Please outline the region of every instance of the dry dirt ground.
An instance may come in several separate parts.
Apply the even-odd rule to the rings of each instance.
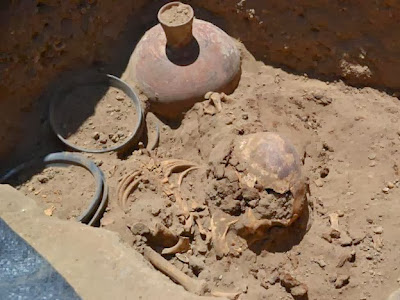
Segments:
[[[307,299],[301,296],[308,288],[308,299],[384,299],[400,285],[399,255],[400,237],[399,233],[400,189],[399,161],[400,130],[399,123],[400,104],[398,99],[371,88],[352,88],[340,82],[326,82],[290,74],[257,61],[243,48],[243,72],[239,86],[231,96],[231,101],[223,102],[221,112],[206,104],[198,104],[188,112],[178,128],[161,123],[159,147],[152,151],[138,150],[125,160],[121,160],[113,153],[86,155],[96,161],[106,175],[110,190],[110,202],[102,221],[103,227],[119,233],[124,241],[138,249],[149,241],[134,224],[141,222],[152,228],[157,224],[163,224],[176,234],[182,234],[189,238],[191,249],[184,254],[165,256],[176,266],[191,276],[197,276],[222,290],[241,292],[238,299]],[[309,179],[309,213],[293,225],[293,230],[270,229],[266,239],[250,249],[243,247],[241,253],[231,253],[221,259],[217,259],[215,249],[209,245],[196,224],[185,230],[178,212],[176,199],[167,192],[159,171],[161,162],[170,159],[182,159],[193,162],[201,167],[188,173],[182,183],[183,199],[194,206],[205,229],[209,226],[210,216],[208,212],[224,206],[223,199],[218,205],[214,191],[235,189],[234,181],[225,173],[216,178],[209,163],[211,154],[218,142],[227,138],[261,131],[278,132],[292,141],[304,163],[303,172]],[[45,179],[35,177],[21,185],[21,189],[41,203],[44,211],[54,205],[53,215],[70,218],[76,215],[73,211],[68,215],[62,214],[62,203],[67,203],[79,211],[90,196],[90,176],[82,177],[80,172],[75,175],[84,191],[73,193],[35,193],[49,189],[61,189],[71,182],[62,178],[70,173],[61,170],[50,175],[44,171]],[[118,200],[117,187],[122,177],[136,170],[141,170],[141,181],[123,206]],[[94,144],[89,123],[88,133],[75,135],[80,142]],[[97,109],[95,119],[103,119],[112,112],[105,107]],[[337,216],[338,226],[333,230],[331,226]],[[179,174],[170,177],[170,182],[176,181]],[[115,116],[122,112],[114,111]]]

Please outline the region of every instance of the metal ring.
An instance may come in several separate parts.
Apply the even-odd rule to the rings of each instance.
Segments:
[[[49,112],[50,124],[53,131],[62,142],[69,147],[77,151],[92,153],[103,153],[118,150],[138,142],[143,132],[143,120],[144,118],[141,103],[135,92],[131,89],[129,85],[115,76],[107,74],[98,74],[93,76],[89,82],[82,82],[76,83],[70,82],[75,86],[68,86],[57,91],[55,95],[53,95],[50,105]],[[66,140],[59,132],[55,118],[55,114],[57,107],[57,103],[62,95],[79,85],[96,84],[103,84],[101,83],[120,89],[130,98],[136,109],[138,117],[135,127],[131,134],[124,143],[103,149],[89,149],[77,146]]]
[[[89,171],[95,179],[96,187],[94,195],[85,211],[80,216],[75,219],[78,221],[93,226],[94,226],[99,222],[106,207],[108,199],[108,189],[103,172],[97,166],[93,161],[88,159],[81,154],[65,152],[50,153],[40,160],[36,160],[24,163],[9,171],[4,176],[0,178],[0,184],[5,182],[18,173],[28,168],[36,166],[46,166],[69,165],[74,165],[82,167]]]

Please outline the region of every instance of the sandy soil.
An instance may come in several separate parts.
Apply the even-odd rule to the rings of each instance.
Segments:
[[[188,21],[190,17],[190,9],[187,5],[181,4],[177,4],[179,5],[175,5],[164,11],[161,15],[162,21],[171,26],[176,26],[184,23]]]
[[[73,90],[60,101],[55,118],[58,124],[56,125],[59,129],[62,136],[69,142],[79,147],[90,149],[100,149],[107,148],[121,144],[131,135],[137,121],[137,117],[135,108],[130,98],[122,91],[113,87],[106,89],[103,86],[97,85],[91,86],[82,86]],[[96,94],[104,90],[104,94],[99,97],[91,96]]]
[[[94,194],[95,184],[93,177],[88,171],[83,168],[74,166],[68,167],[50,167],[35,175],[28,180],[17,185],[17,189],[34,199],[41,205],[45,214],[49,216],[55,216],[64,219],[72,219],[78,217],[87,207]],[[20,181],[24,181],[21,176]]]
[[[257,61],[243,48],[243,74],[238,88],[231,96],[231,101],[222,102],[222,111],[218,112],[209,102],[199,103],[187,113],[181,125],[176,129],[167,125],[162,125],[160,146],[154,151],[139,150],[123,162],[114,154],[87,155],[100,162],[110,187],[110,202],[102,222],[103,227],[118,232],[127,243],[140,250],[144,244],[151,244],[157,251],[167,246],[151,240],[137,224],[141,222],[153,229],[158,223],[166,226],[176,235],[187,237],[190,242],[190,250],[183,254],[165,256],[176,266],[191,276],[197,276],[222,290],[240,292],[239,299],[384,299],[399,286],[400,277],[398,249],[400,242],[398,212],[400,208],[399,195],[400,130],[397,115],[400,111],[399,100],[371,88],[356,89],[339,82],[326,82],[290,74]],[[207,244],[207,238],[201,234],[198,224],[185,228],[178,201],[168,190],[169,185],[163,182],[162,162],[169,159],[184,159],[201,167],[188,173],[182,183],[183,198],[197,214],[204,228],[210,226],[210,217],[222,211],[228,217],[240,213],[226,206],[225,213],[218,204],[212,191],[237,189],[227,173],[218,177],[209,164],[213,151],[221,140],[242,136],[261,131],[278,132],[291,140],[304,161],[303,172],[309,179],[310,193],[308,197],[309,209],[290,229],[271,228],[267,233],[267,238],[249,249],[243,246],[240,252],[230,251],[226,257],[218,258],[213,244]],[[141,170],[140,181],[123,206],[118,199],[117,187],[122,178],[136,170]],[[53,179],[43,184],[33,179],[26,184],[38,190],[52,183]],[[65,195],[61,201],[78,203],[88,198]],[[49,193],[45,203],[56,203],[59,196]],[[180,174],[172,174],[168,182],[176,185]],[[79,178],[80,184],[86,184],[87,178]],[[287,207],[278,203],[277,209]]]

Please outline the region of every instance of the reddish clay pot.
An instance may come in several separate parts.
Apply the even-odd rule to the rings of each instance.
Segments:
[[[190,12],[187,16],[187,20],[180,24],[170,25],[163,18],[163,12],[172,6],[182,4],[178,2],[172,2],[163,6],[158,13],[159,24],[147,31],[137,45],[131,59],[129,67],[129,77],[149,99],[151,104],[151,110],[160,115],[169,118],[175,118],[191,107],[195,103],[204,99],[204,95],[209,91],[224,92],[228,94],[234,91],[240,78],[241,68],[240,52],[236,46],[235,41],[219,28],[210,23],[194,18],[193,8],[187,5]]]

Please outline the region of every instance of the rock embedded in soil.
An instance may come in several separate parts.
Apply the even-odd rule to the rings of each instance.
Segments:
[[[352,237],[353,245],[357,245],[361,243],[364,239],[366,235],[366,234],[363,230],[359,229],[353,229],[350,233],[351,239]]]
[[[314,259],[313,261],[317,264],[323,269],[325,268],[327,264],[326,263],[322,258],[318,258],[320,259]]]
[[[99,159],[98,159],[94,161],[97,166],[99,167],[103,165],[103,160]]]
[[[379,226],[377,228],[376,226],[373,230],[374,233],[377,234],[382,234],[383,232],[383,227]]]
[[[331,233],[323,233],[321,236],[321,238],[325,240],[330,243],[332,243],[332,238],[330,234]]]
[[[154,216],[158,216],[160,214],[161,210],[162,209],[158,208],[153,207],[151,210],[151,214]]]
[[[141,235],[150,234],[150,230],[145,224],[141,223],[135,223],[129,228],[133,235]]]
[[[340,256],[338,263],[336,267],[339,268],[343,267],[344,266],[346,262],[351,262],[351,263],[355,262],[356,257],[356,253],[355,250],[353,250],[349,253],[347,253]]]
[[[351,246],[352,244],[352,239],[347,233],[343,233],[341,236],[340,241],[341,246],[344,247]]]
[[[395,186],[393,182],[389,182],[388,181],[387,186],[389,189],[393,189]]]
[[[308,290],[305,285],[298,285],[300,286],[296,286],[290,289],[290,292],[291,294],[295,299],[299,297],[304,297],[308,292]]]
[[[349,275],[345,275],[341,274],[343,275],[338,275],[334,284],[335,288],[338,289],[339,289],[349,284],[350,278],[350,276]]]
[[[332,229],[329,235],[330,235],[331,238],[338,239],[342,236],[341,235],[340,231],[333,229]]]
[[[48,182],[49,180],[49,178],[47,176],[43,175],[38,175],[37,178],[38,181],[43,184]]]
[[[116,143],[120,140],[119,139],[118,135],[114,134],[116,135],[112,135],[110,139],[111,139],[112,142]]]
[[[303,297],[307,295],[308,291],[308,287],[304,284],[300,282],[291,275],[288,273],[284,273],[279,276],[281,283],[281,284],[285,289],[291,293],[291,294],[295,299]]]
[[[324,181],[323,180],[319,178],[320,179],[315,180],[314,182],[317,187],[323,187],[324,183]]]

